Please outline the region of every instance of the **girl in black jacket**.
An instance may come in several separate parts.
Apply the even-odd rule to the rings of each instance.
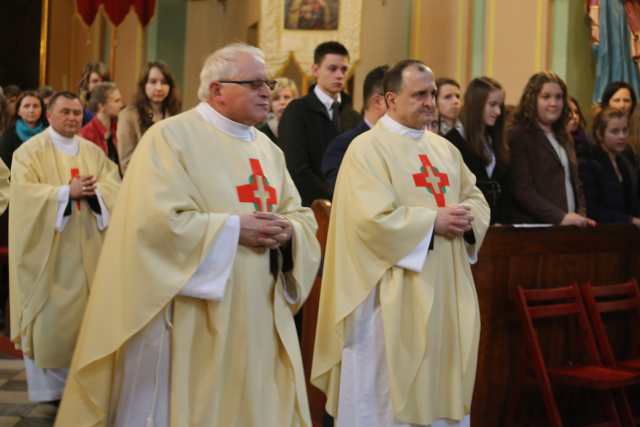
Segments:
[[[580,161],[579,168],[580,176],[583,183],[587,206],[588,216],[602,223],[632,223],[640,227],[640,200],[638,196],[638,176],[628,159],[623,154],[627,147],[629,130],[627,113],[622,110],[606,108],[595,116],[593,126],[593,137],[596,144],[591,151],[590,156]]]

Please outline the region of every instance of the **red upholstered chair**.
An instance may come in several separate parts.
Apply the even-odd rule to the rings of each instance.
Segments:
[[[574,285],[559,288],[527,290],[518,286],[516,302],[527,344],[528,364],[533,372],[542,395],[550,427],[561,427],[563,424],[553,388],[559,386],[581,389],[600,395],[604,411],[608,418],[607,422],[596,424],[598,426],[634,426],[624,390],[625,386],[640,383],[640,373],[604,366],[601,361],[578,286]],[[576,344],[580,345],[580,353],[584,358],[580,361],[567,361],[567,365],[548,367],[544,357],[536,325],[541,319],[570,318],[576,321],[577,332],[574,336]]]

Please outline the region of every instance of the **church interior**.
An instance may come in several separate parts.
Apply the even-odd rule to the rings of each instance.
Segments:
[[[172,73],[182,112],[197,107],[201,65],[208,54],[230,43],[241,42],[262,48],[270,78],[285,77],[294,82],[302,96],[314,89],[314,46],[336,39],[350,51],[345,90],[352,98],[354,111],[366,109],[363,86],[370,70],[412,57],[428,65],[435,77],[456,80],[462,94],[473,79],[485,76],[500,82],[507,111],[516,109],[531,75],[549,70],[565,82],[569,94],[582,109],[584,130],[591,126],[607,83],[623,80],[636,90],[640,89],[637,48],[640,32],[640,1],[631,0],[325,0],[319,2],[332,19],[307,24],[301,17],[291,18],[296,0],[4,0],[0,1],[0,87],[16,86],[21,90],[79,91],[86,63],[102,63],[121,94],[124,106],[136,103],[140,74],[149,61],[162,61]],[[640,418],[640,375],[623,385],[597,370],[602,366],[621,366],[640,374],[640,292],[640,228],[636,222],[605,224],[603,220],[594,227],[566,227],[535,224],[498,224],[490,227],[472,271],[480,309],[481,329],[471,412],[473,426],[566,426],[613,418],[611,425],[638,425]],[[10,341],[8,302],[4,311],[4,334],[0,341],[0,427],[52,426],[57,407],[29,401],[22,355]],[[325,410],[325,396],[310,381],[322,275],[320,271],[297,322],[313,427],[331,425]],[[2,305],[9,294],[8,271],[7,214],[0,221],[0,256]],[[317,238],[324,252],[331,213],[331,202],[317,199],[311,206],[318,224]],[[629,144],[640,160],[640,108],[629,114]],[[596,293],[592,289],[612,287],[612,294]],[[638,162],[632,172],[640,178]],[[640,205],[640,191],[634,196]],[[611,16],[602,16],[611,7]]]

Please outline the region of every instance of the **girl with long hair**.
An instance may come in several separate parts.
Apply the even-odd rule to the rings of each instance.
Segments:
[[[508,187],[508,154],[504,140],[504,115],[505,107],[504,103],[505,95],[503,88],[498,82],[488,77],[481,77],[472,80],[467,87],[464,97],[464,102],[460,117],[460,126],[449,131],[445,136],[449,140],[459,149],[468,168],[473,172],[477,179],[476,184],[483,193],[491,209],[491,223],[508,223],[510,207]]]
[[[123,174],[125,173],[134,150],[143,134],[155,123],[163,119],[174,115],[180,112],[181,106],[174,78],[164,62],[148,62],[137,85],[137,91],[134,104],[124,109],[119,115],[117,133],[118,144],[117,146],[121,169]]]
[[[525,223],[547,223],[559,225],[593,226],[596,222],[586,217],[586,208],[581,184],[578,176],[575,151],[567,127],[570,114],[566,83],[553,72],[540,72],[533,75],[527,83],[513,117],[513,123],[508,133],[511,168],[511,186],[514,201],[512,213],[514,222]]]

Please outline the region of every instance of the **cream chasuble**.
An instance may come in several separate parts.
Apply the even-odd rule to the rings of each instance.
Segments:
[[[64,138],[50,128],[23,144],[14,154],[12,167],[11,208],[9,222],[11,319],[12,339],[25,355],[30,400],[41,401],[59,399],[72,356],[103,239],[103,231],[108,224],[109,212],[115,201],[120,182],[117,167],[94,144],[79,137]],[[68,184],[73,174],[95,176],[97,181],[95,207],[99,213],[92,210],[86,200],[70,201]]]
[[[10,171],[4,162],[0,159],[0,215],[5,212],[7,208],[9,203],[10,181]]]
[[[300,206],[300,198],[286,170],[283,154],[266,136],[252,129],[254,137],[250,142],[227,132],[202,115],[217,114],[203,103],[195,109],[156,124],[145,135],[134,153],[107,236],[56,425],[93,426],[119,425],[123,391],[122,370],[136,341],[148,341],[150,346],[141,352],[141,367],[150,360],[159,380],[165,371],[171,374],[165,392],[160,380],[144,398],[149,410],[144,425],[163,425],[162,417],[168,417],[170,427],[253,426],[311,426],[303,370],[293,316],[310,290],[319,262],[319,246],[315,238],[316,223],[310,210]],[[287,217],[295,229],[292,243],[293,269],[274,279],[269,266],[269,252],[237,245],[237,215],[260,210],[275,212]],[[230,272],[215,263],[223,251],[232,251]],[[210,272],[229,277],[220,287]],[[168,332],[170,354],[164,354],[162,341]],[[165,396],[170,407],[158,410]]]
[[[432,133],[400,132],[401,126],[385,115],[372,130],[361,135],[350,146],[341,165],[334,198],[326,251],[311,381],[327,394],[327,411],[337,418],[338,427],[428,425],[468,425],[475,374],[480,326],[477,298],[468,260],[475,258],[489,223],[489,207],[475,184],[475,177],[465,166],[459,153],[448,141]],[[469,205],[475,218],[473,225],[474,245],[467,245],[462,237],[451,240],[433,233],[437,207],[462,203]],[[425,258],[425,241],[434,243]]]

